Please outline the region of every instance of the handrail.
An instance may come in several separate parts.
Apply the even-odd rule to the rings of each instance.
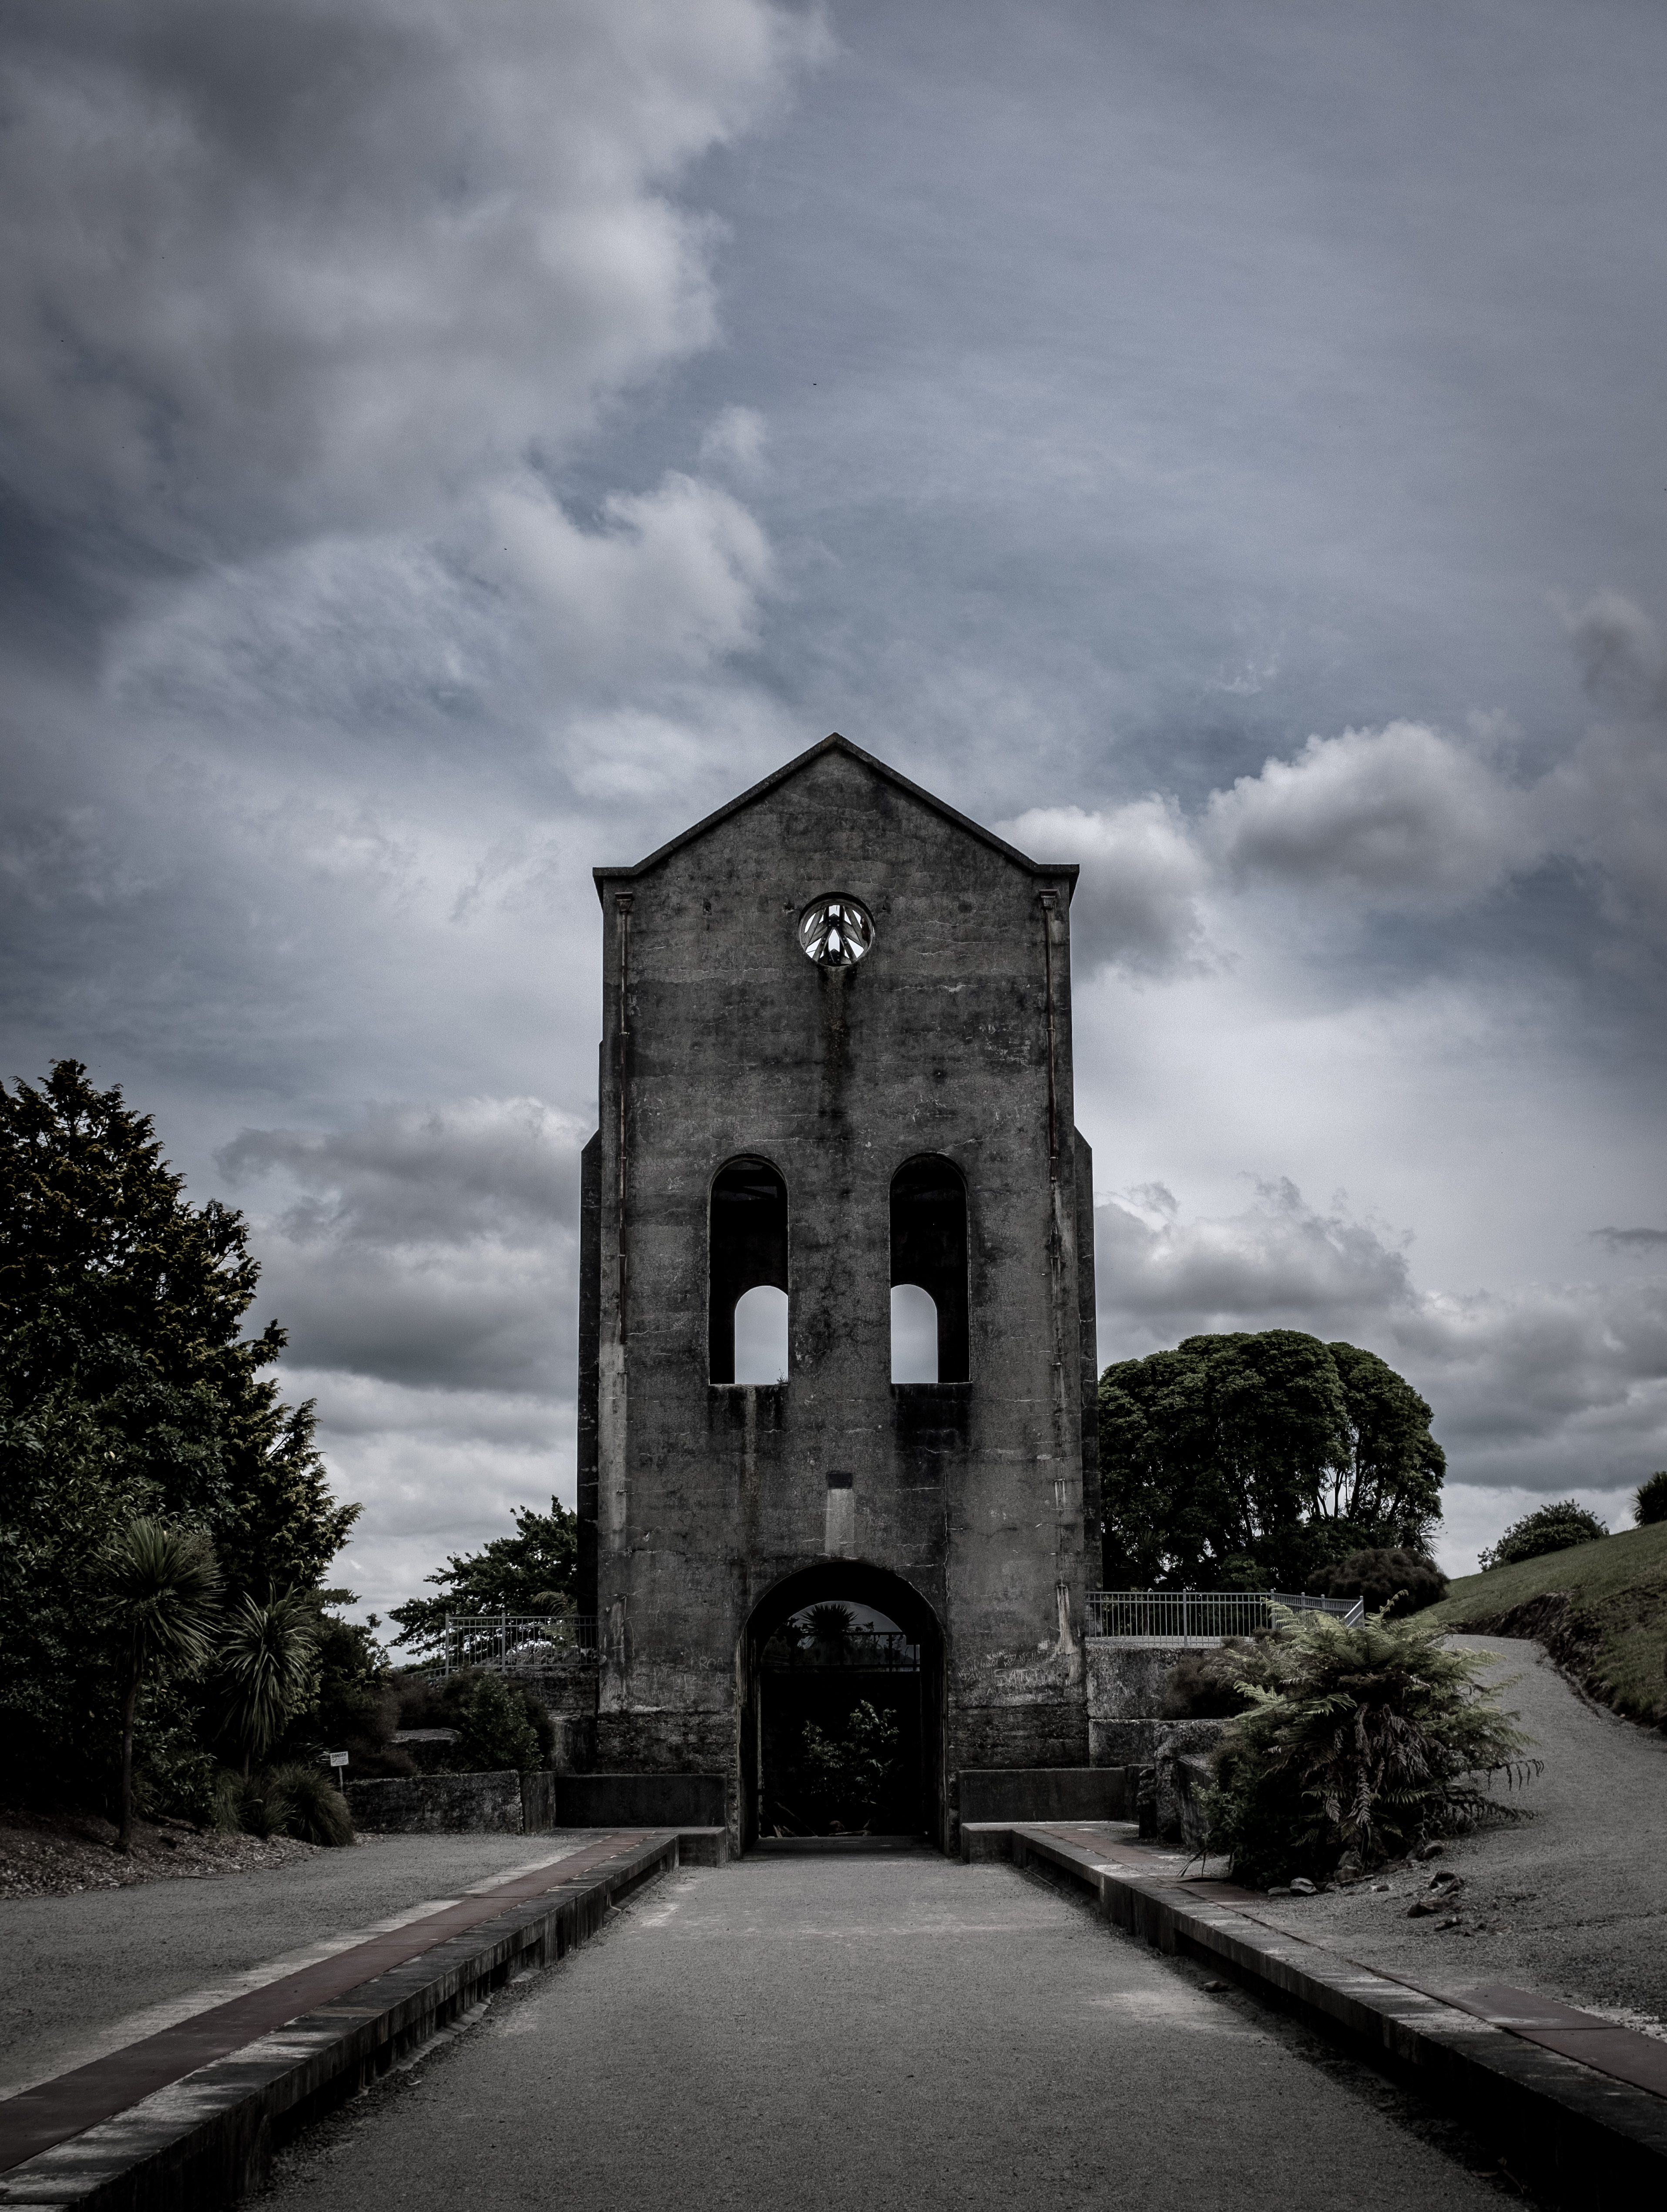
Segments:
[[[514,1666],[532,1667],[540,1656],[595,1652],[599,1649],[599,1624],[595,1618],[572,1614],[519,1616],[502,1612],[466,1615],[446,1615],[442,1668],[445,1674],[472,1668],[502,1673]]]
[[[1227,1636],[1244,1636],[1273,1627],[1275,1605],[1297,1611],[1322,1611],[1340,1620],[1346,1627],[1358,1626],[1364,1619],[1364,1601],[1270,1591],[1206,1591],[1185,1589],[1178,1590],[1092,1590],[1086,1594],[1090,1636],[1101,1638],[1138,1639],[1170,1643],[1215,1642]]]

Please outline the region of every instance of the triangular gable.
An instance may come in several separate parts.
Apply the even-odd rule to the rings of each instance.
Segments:
[[[720,823],[766,797],[824,755],[836,750],[856,761],[915,800],[1031,874],[1065,878],[1070,897],[1079,873],[1079,864],[1039,863],[836,732],[830,735],[676,836],[637,864],[594,867],[593,873],[600,899],[606,882],[633,879],[648,872],[675,853],[705,836]]]

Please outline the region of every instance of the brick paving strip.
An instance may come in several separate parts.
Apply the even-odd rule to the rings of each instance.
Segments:
[[[649,1831],[621,1831],[527,1873],[508,1878],[250,1992],[202,2012],[0,2102],[0,2172],[8,2172],[32,2157],[135,2106],[142,2100],[490,1920],[514,1906],[559,1891],[648,1839]]]

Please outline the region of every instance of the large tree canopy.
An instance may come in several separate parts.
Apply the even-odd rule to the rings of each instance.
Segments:
[[[1328,1345],[1299,1331],[1280,1329],[1189,1338],[1173,1350],[1111,1364],[1103,1372],[1098,1399],[1107,1587],[1300,1587],[1317,1567],[1367,1547],[1423,1548],[1438,1519],[1445,1457],[1430,1433],[1431,1407],[1378,1356],[1343,1342]]]
[[[101,1649],[96,1562],[113,1528],[141,1516],[206,1530],[230,1596],[315,1585],[359,1510],[334,1500],[314,1444],[312,1407],[284,1407],[269,1369],[285,1343],[276,1322],[252,1337],[242,1333],[259,1276],[241,1215],[213,1201],[195,1207],[162,1157],[151,1120],[128,1109],[119,1089],[95,1091],[79,1062],[59,1060],[41,1087],[0,1085],[0,1707],[70,1770],[96,1761],[110,1713],[109,1655]]]

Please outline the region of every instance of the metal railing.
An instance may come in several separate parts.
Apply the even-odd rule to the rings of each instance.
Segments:
[[[599,1648],[597,1620],[578,1615],[514,1616],[502,1613],[472,1615],[447,1615],[442,1665],[446,1674],[472,1668],[502,1672],[516,1669],[535,1670],[542,1659],[570,1654],[594,1652]]]
[[[1104,1638],[1144,1639],[1170,1643],[1215,1642],[1226,1636],[1245,1636],[1272,1627],[1275,1604],[1297,1611],[1321,1611],[1336,1617],[1346,1626],[1357,1626],[1364,1618],[1364,1601],[1287,1593],[1145,1589],[1113,1591],[1092,1590],[1086,1594],[1089,1636]]]

